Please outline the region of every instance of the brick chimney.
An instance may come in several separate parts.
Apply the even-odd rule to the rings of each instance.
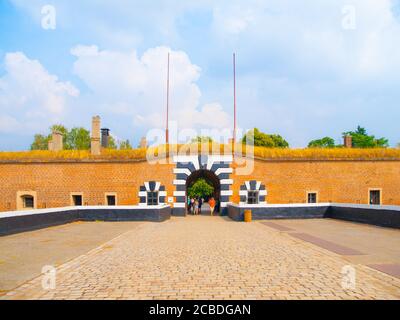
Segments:
[[[92,122],[91,141],[91,154],[94,155],[100,155],[101,151],[100,140],[100,132],[101,120],[99,116],[96,116],[92,118]]]
[[[102,148],[108,148],[109,146],[109,136],[110,130],[107,128],[102,128],[101,131],[101,144]]]
[[[344,138],[344,147],[347,148],[352,148],[352,136],[348,135],[345,135]]]
[[[61,132],[57,131],[53,131],[52,136],[48,143],[48,150],[51,151],[62,151],[63,149],[63,135]]]
[[[140,148],[146,148],[148,147],[146,138],[144,137],[142,137],[140,143]]]

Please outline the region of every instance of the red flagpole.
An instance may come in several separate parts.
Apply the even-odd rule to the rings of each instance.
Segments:
[[[168,57],[167,76],[167,101],[166,120],[166,143],[168,146],[169,142],[169,95],[170,77],[170,53],[168,53]]]
[[[236,143],[236,55],[237,54],[233,53],[233,67],[234,85],[234,120],[233,137],[233,143]]]

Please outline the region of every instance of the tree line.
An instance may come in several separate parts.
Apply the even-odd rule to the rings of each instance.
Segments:
[[[62,133],[63,137],[64,150],[86,150],[90,149],[90,131],[82,127],[76,127],[69,129],[62,125],[54,125],[50,128],[50,132],[56,131]],[[241,140],[243,144],[252,144],[255,146],[260,146],[270,148],[289,148],[289,144],[280,134],[268,134],[261,131],[256,127],[246,133]],[[352,136],[352,146],[355,148],[385,148],[389,146],[389,141],[385,138],[377,138],[373,135],[368,134],[365,128],[358,126],[355,131],[344,132],[343,136]],[[338,148],[343,147],[343,144],[336,144],[334,139],[330,137],[323,137],[323,138],[310,141],[307,148]],[[46,135],[38,134],[34,135],[34,140],[31,146],[31,150],[48,150],[48,143],[52,136],[51,132]],[[127,150],[132,149],[131,143],[127,140],[118,142],[110,135],[108,149],[114,149]],[[198,137],[192,139],[192,142],[212,142],[212,137]]]
[[[76,127],[69,129],[62,125],[53,125],[50,129],[50,133],[46,135],[40,134],[34,134],[34,140],[31,145],[31,150],[48,150],[48,144],[52,137],[52,132],[56,131],[60,132],[63,136],[63,148],[66,150],[89,150],[91,142],[90,131],[82,127]],[[111,136],[109,136],[109,140],[108,149],[118,149],[122,150],[133,149],[129,141],[129,140],[118,142]]]
[[[385,138],[377,138],[373,135],[369,135],[364,127],[358,126],[356,130],[352,131],[344,132],[342,136],[350,136],[352,139],[352,146],[355,148],[385,148],[389,147],[389,140]],[[330,137],[324,137],[324,138],[311,141],[308,145],[309,148],[330,148],[343,147],[343,144],[335,144],[335,140]]]
[[[242,143],[246,144],[250,142],[254,144],[254,146],[260,146],[272,148],[288,148],[289,144],[282,136],[275,134],[268,134],[261,132],[257,127],[247,132],[242,139]],[[357,148],[385,148],[389,147],[389,141],[385,138],[377,138],[373,135],[368,134],[366,129],[360,126],[359,126],[353,131],[343,132],[342,136],[350,136],[352,139],[352,147]],[[330,137],[323,137],[323,138],[310,141],[308,144],[308,148],[338,148],[343,147],[343,144],[336,144],[334,139]],[[400,147],[399,143],[398,147]]]

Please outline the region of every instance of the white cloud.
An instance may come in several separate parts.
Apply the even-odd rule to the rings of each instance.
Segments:
[[[186,53],[182,51],[175,51],[165,47],[150,48],[140,56],[134,51],[99,50],[97,46],[85,46],[79,45],[72,49],[70,53],[77,57],[73,67],[74,73],[83,80],[90,89],[88,97],[92,104],[98,106],[100,111],[131,117],[132,123],[136,125],[142,125],[148,127],[165,127],[166,94],[167,62],[168,51],[170,54],[170,120],[177,121],[180,128],[229,126],[229,117],[224,111],[221,105],[216,103],[200,106],[201,91],[196,83],[200,76],[200,68],[192,63]]]
[[[307,77],[307,72],[311,73],[316,80],[327,75],[340,79],[372,77],[398,73],[400,69],[400,44],[397,40],[400,35],[400,24],[393,11],[393,0],[353,0],[351,4],[355,9],[356,26],[355,30],[345,30],[342,26],[343,15],[342,8],[350,2],[343,0],[329,0],[318,3],[308,0],[298,1],[286,0],[256,1],[248,1],[244,4],[239,1],[232,0],[229,4],[222,5],[214,10],[213,28],[222,45],[230,43],[232,47],[240,48],[241,57],[246,60],[257,59],[259,69],[264,70],[263,62],[260,55],[264,55],[266,59],[278,60],[280,64],[286,64],[285,68],[280,68],[278,72],[287,71],[290,76]],[[240,37],[236,34],[240,32]]]
[[[245,6],[234,5],[227,8],[216,7],[213,11],[214,27],[215,31],[221,34],[238,34],[242,32],[248,28],[252,23],[255,19],[255,14],[252,9]]]
[[[120,136],[132,137],[131,133],[133,128],[139,126],[145,129],[165,126],[167,53],[171,53],[170,120],[177,121],[179,128],[209,128],[230,126],[230,118],[219,103],[200,104],[201,92],[197,84],[201,72],[200,68],[192,63],[186,53],[172,50],[166,47],[159,47],[148,49],[139,57],[136,51],[101,50],[96,46],[87,46],[79,45],[71,49],[71,54],[76,57],[73,67],[73,71],[89,89],[81,94],[75,86],[68,82],[61,82],[56,76],[49,73],[39,61],[29,59],[22,53],[8,53],[5,58],[5,75],[0,80],[0,108],[2,112],[0,119],[0,131],[10,133],[20,131],[22,127],[30,135],[35,132],[45,132],[50,125],[59,122],[69,125],[81,125],[86,122],[86,128],[90,122],[90,115],[102,114],[104,123],[113,123],[112,130]]]
[[[67,102],[70,97],[79,97],[79,90],[70,83],[59,81],[57,77],[49,73],[38,61],[30,59],[20,52],[6,54],[4,63],[5,67],[5,74],[0,80],[0,109],[2,113],[0,131],[4,130],[8,132],[19,130],[19,127],[23,125],[27,130],[35,128],[42,128],[44,124],[48,125],[52,122],[62,118],[67,106]]]
[[[231,122],[231,117],[224,111],[219,103],[210,103],[205,105],[199,110],[194,113],[190,114],[188,112],[187,117],[191,115],[194,119],[194,121],[203,127],[222,128],[228,128],[232,125]],[[186,118],[185,111],[181,116],[183,121]]]
[[[129,119],[129,131],[134,126],[160,126],[164,125],[165,93],[165,52],[157,52],[156,48],[145,50],[158,44],[165,44],[185,51],[187,60],[171,66],[174,73],[180,65],[185,67],[181,85],[177,79],[172,79],[171,112],[180,111],[172,117],[192,127],[213,124],[214,116],[207,120],[204,104],[210,101],[219,101],[221,105],[230,106],[232,97],[231,52],[237,51],[239,123],[247,128],[256,125],[261,129],[282,133],[295,146],[305,146],[310,139],[325,135],[339,135],[344,130],[349,130],[359,122],[372,131],[378,129],[394,143],[399,141],[396,119],[399,115],[398,100],[400,99],[396,85],[400,79],[400,37],[399,0],[326,0],[317,2],[312,0],[259,0],[183,1],[179,0],[163,1],[87,0],[79,3],[65,0],[53,0],[57,13],[57,30],[53,32],[64,39],[76,39],[77,43],[87,43],[88,39],[102,48],[82,46],[71,51],[76,57],[75,72],[91,90],[79,99],[81,116],[87,119],[95,112],[104,113],[106,119],[115,119],[111,129],[127,126],[119,124],[120,118]],[[35,23],[40,26],[40,6],[47,3],[43,0],[11,0],[33,17]],[[356,10],[356,30],[342,29],[343,5],[354,5]],[[188,59],[187,54],[202,67],[202,82],[198,81],[200,70]],[[42,46],[47,48],[46,37],[36,37]],[[70,42],[65,41],[65,46],[57,51],[70,49]],[[25,97],[21,95],[17,98],[23,102]],[[224,122],[225,114],[218,117]]]

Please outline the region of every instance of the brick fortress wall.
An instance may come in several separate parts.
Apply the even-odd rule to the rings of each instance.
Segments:
[[[369,199],[369,189],[382,189],[382,205],[400,205],[400,161],[316,161],[272,161],[256,160],[252,177],[265,184],[268,194],[266,198],[267,202],[271,204],[305,203],[307,198],[307,191],[318,193],[318,202],[356,203],[368,204]],[[234,190],[233,202],[237,203],[239,199],[238,189],[247,180],[252,180],[247,176],[234,176],[234,184],[232,188]]]
[[[71,193],[83,193],[83,201],[85,205],[105,205],[105,193],[117,193],[117,205],[135,205],[139,203],[138,191],[145,181],[157,181],[166,187],[167,197],[172,197],[175,187],[173,183],[175,176],[173,172],[174,164],[151,165],[146,162],[108,162],[94,162],[12,163],[0,162],[0,211],[16,210],[18,192],[35,192],[37,199],[37,208],[71,206]],[[253,174],[245,176],[232,175],[233,182],[231,202],[239,203],[239,187],[249,180],[256,180],[265,185],[268,194],[265,200],[269,203],[305,203],[307,198],[307,191],[318,192],[318,202],[359,203],[368,204],[368,193],[370,188],[377,188],[382,189],[382,204],[391,205],[400,205],[400,161],[272,161],[256,160]]]
[[[146,161],[141,162],[112,162],[98,163],[94,162],[88,163],[45,163],[37,164],[31,163],[9,164],[0,164],[0,188],[2,196],[0,202],[0,211],[16,210],[17,191],[37,191],[37,208],[71,206],[71,193],[83,193],[83,201],[85,205],[105,205],[105,193],[117,193],[117,205],[135,205],[139,203],[139,198],[138,194],[140,186],[146,181],[154,180],[159,182],[166,187],[167,194],[172,196],[174,188],[172,182],[174,178],[173,165],[150,165]]]

